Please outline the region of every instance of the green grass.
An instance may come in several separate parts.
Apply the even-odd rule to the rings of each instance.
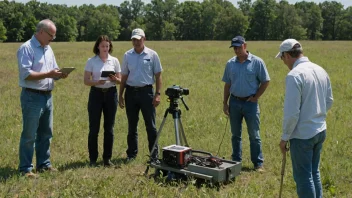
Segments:
[[[279,41],[271,42],[248,42],[248,50],[262,58],[266,63],[271,79],[270,85],[260,100],[261,116],[261,133],[266,172],[262,174],[247,170],[253,167],[250,161],[248,135],[245,128],[243,135],[243,166],[246,170],[239,175],[233,183],[221,185],[219,189],[203,185],[197,188],[192,182],[168,185],[161,181],[156,181],[143,176],[148,155],[146,134],[142,117],[139,123],[139,154],[137,160],[130,164],[123,164],[122,159],[126,157],[125,152],[126,148],[127,122],[125,110],[118,109],[115,127],[115,140],[113,152],[113,161],[120,166],[116,168],[88,168],[88,151],[87,147],[88,125],[87,104],[89,88],[83,84],[84,67],[87,59],[92,56],[93,42],[70,43],[55,43],[51,45],[54,50],[59,67],[74,67],[78,68],[66,79],[56,82],[54,92],[54,136],[51,148],[52,162],[60,171],[54,174],[45,173],[35,180],[24,179],[17,172],[18,160],[18,146],[22,127],[16,54],[19,43],[0,44],[0,133],[2,137],[0,141],[0,197],[278,197],[280,185],[281,156],[278,145],[280,140],[283,112],[284,80],[288,70],[282,61],[274,58],[278,51]],[[157,125],[159,129],[165,110],[169,105],[164,94],[165,89],[174,84],[189,88],[190,94],[184,98],[191,109],[187,112],[181,103],[182,119],[188,142],[193,149],[208,151],[215,155],[224,134],[224,138],[218,155],[230,160],[231,150],[229,124],[226,129],[226,118],[222,111],[223,85],[221,80],[226,62],[234,55],[233,50],[228,48],[229,41],[184,42],[180,41],[164,42],[147,41],[146,45],[158,52],[164,69],[163,76],[162,103],[157,109]],[[332,82],[334,97],[334,103],[327,119],[328,128],[321,158],[321,175],[324,187],[324,197],[352,197],[352,172],[350,144],[352,127],[352,78],[351,62],[352,42],[322,42],[302,41],[306,57],[325,68],[329,74]],[[176,143],[172,116],[168,115],[159,143],[162,147]],[[288,157],[284,182],[283,197],[296,197],[291,164]],[[132,47],[131,42],[114,42],[114,50],[112,54],[122,62],[123,53]],[[100,131],[99,150],[101,156],[103,131]]]

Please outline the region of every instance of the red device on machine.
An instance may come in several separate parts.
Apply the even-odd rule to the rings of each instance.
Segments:
[[[177,145],[169,145],[171,146],[164,147],[163,150],[163,162],[171,166],[183,168],[187,165],[191,156],[191,148],[183,146]]]

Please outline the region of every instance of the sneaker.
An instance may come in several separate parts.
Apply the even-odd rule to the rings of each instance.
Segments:
[[[49,172],[53,173],[54,172],[58,172],[58,169],[55,168],[51,166],[50,167],[46,167],[37,169],[37,172],[43,173],[44,172]]]
[[[39,177],[39,175],[34,173],[31,171],[25,173],[23,172],[22,171],[22,175],[27,178],[31,179],[35,179]]]
[[[110,167],[115,165],[109,160],[104,160],[104,166],[106,167]]]
[[[256,168],[255,166],[255,171],[262,173],[265,172],[264,167],[262,166],[257,166]]]

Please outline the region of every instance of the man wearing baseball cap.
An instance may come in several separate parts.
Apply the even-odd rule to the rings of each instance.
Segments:
[[[138,139],[137,127],[139,119],[139,113],[141,110],[143,116],[147,132],[149,148],[150,153],[152,151],[157,135],[155,120],[156,114],[156,108],[160,103],[160,92],[162,84],[162,80],[161,76],[162,68],[158,54],[153,50],[145,46],[144,43],[146,39],[144,31],[139,28],[132,30],[131,40],[132,39],[133,48],[127,51],[124,55],[121,74],[122,74],[119,97],[119,106],[123,109],[126,105],[126,113],[128,120],[127,152],[127,162],[133,160],[137,157],[138,149]],[[155,152],[151,154],[153,160],[157,160],[158,156],[158,149],[155,149]],[[125,87],[127,92],[124,93]],[[155,90],[153,85],[155,82]]]
[[[258,101],[261,96],[265,91],[269,84],[270,78],[265,64],[263,60],[247,51],[247,44],[242,36],[236,36],[231,41],[230,48],[233,48],[236,55],[227,62],[222,81],[225,82],[224,89],[224,93],[223,110],[226,115],[230,117],[230,121],[232,136],[232,161],[242,161],[242,120],[245,119],[247,125],[250,142],[250,148],[251,160],[254,166],[254,169],[260,172],[264,171],[263,166],[264,158],[262,152],[260,133],[260,113]]]
[[[289,149],[291,155],[293,174],[297,189],[297,193],[300,198],[305,197],[323,197],[319,168],[320,158],[320,154],[322,149],[322,145],[326,137],[326,119],[327,111],[331,108],[333,101],[332,89],[329,77],[326,71],[320,66],[309,61],[309,59],[303,55],[303,47],[296,39],[287,39],[281,43],[279,52],[276,57],[281,59],[288,67],[290,71],[286,77],[286,88],[284,106],[283,131],[280,143],[280,150],[284,156]],[[290,149],[287,148],[288,140],[290,143]]]

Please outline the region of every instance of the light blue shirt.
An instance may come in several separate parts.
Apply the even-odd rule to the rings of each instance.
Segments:
[[[333,101],[332,89],[329,77],[326,71],[321,67],[309,61],[307,57],[300,58],[294,63],[293,68],[288,74],[286,78],[286,92],[284,106],[284,112],[283,131],[282,140],[286,141],[293,138],[302,139],[309,139],[326,129],[326,120],[327,111],[331,108]]]
[[[162,71],[162,68],[158,54],[153,50],[145,46],[143,51],[139,55],[133,48],[125,53],[124,56],[123,63],[121,69],[121,75],[128,75],[126,83],[127,85],[141,87],[146,85],[150,85],[154,84],[155,80],[155,74],[156,74]]]
[[[227,62],[226,66],[222,80],[223,82],[231,84],[230,89],[230,93],[235,96],[242,97],[247,97],[256,94],[260,84],[270,81],[270,78],[264,61],[260,58],[248,52],[248,56],[246,61],[241,64],[236,56],[232,58]]]
[[[48,72],[54,69],[59,69],[53,52],[49,45],[42,47],[37,39],[33,35],[32,38],[20,46],[17,52],[17,56],[19,72],[19,87],[30,88],[40,90],[52,90],[54,87],[54,82],[53,78],[47,78],[40,80],[26,80],[32,71],[37,72]]]

